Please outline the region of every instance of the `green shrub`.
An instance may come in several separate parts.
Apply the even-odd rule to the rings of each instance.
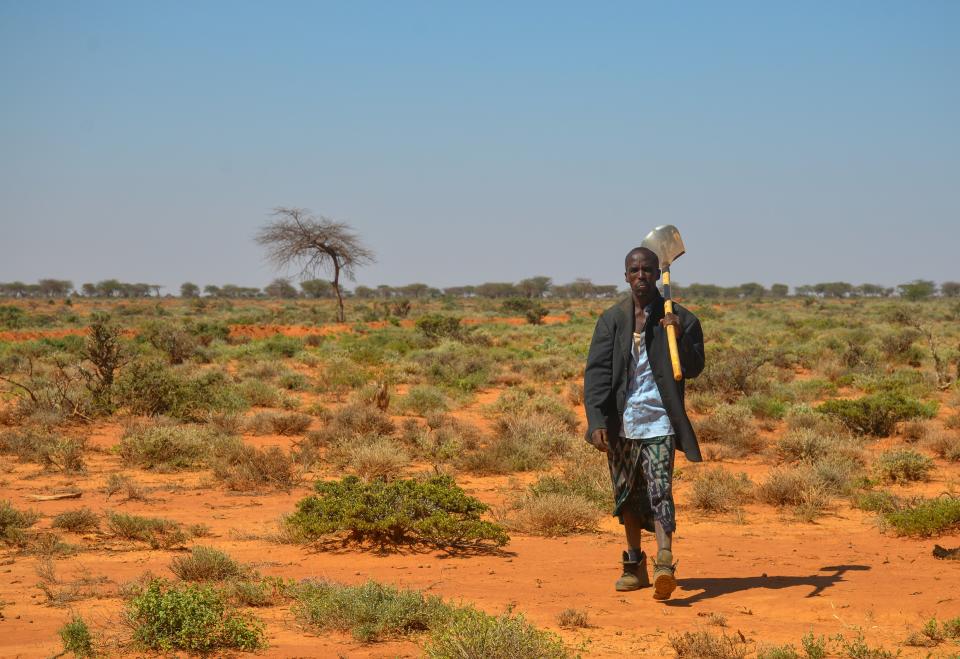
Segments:
[[[944,496],[933,499],[920,501],[893,511],[883,513],[883,520],[894,529],[897,535],[906,536],[929,537],[949,532],[960,527],[960,497]]]
[[[408,479],[389,482],[379,481],[364,483],[356,476],[348,476],[340,481],[316,483],[317,495],[302,499],[297,505],[297,511],[285,521],[295,536],[313,540],[336,534],[346,534],[345,540],[359,543],[370,542],[380,546],[403,544],[423,544],[444,549],[502,546],[510,539],[501,527],[480,519],[480,515],[488,509],[486,505],[467,495],[447,476],[437,476],[423,480]]]
[[[727,512],[738,509],[750,498],[752,485],[745,473],[741,473],[736,476],[722,468],[718,467],[714,469],[699,471],[692,482],[691,504],[694,508],[708,512]]]
[[[187,540],[187,535],[179,524],[170,520],[161,518],[151,518],[112,512],[107,512],[107,527],[110,533],[116,537],[129,540],[147,542],[153,548],[162,548],[166,549],[181,545]]]
[[[117,383],[116,396],[119,403],[127,407],[131,413],[148,416],[167,415],[183,420],[204,421],[212,412],[239,412],[249,405],[229,381],[225,373],[218,370],[206,370],[191,378],[157,360],[137,360],[125,367]]]
[[[848,436],[831,433],[825,433],[817,428],[801,428],[787,430],[776,442],[775,447],[778,458],[785,462],[814,462],[828,457],[842,457],[858,463],[863,461],[862,449],[854,439]]]
[[[80,617],[74,615],[71,619],[60,628],[58,632],[63,644],[64,653],[71,652],[77,657],[91,657],[95,656],[92,636],[86,622]]]
[[[55,516],[52,523],[52,528],[58,528],[77,533],[85,533],[94,531],[99,528],[99,517],[95,512],[88,508],[84,507],[76,510],[66,511]]]
[[[452,339],[456,340],[461,338],[462,332],[460,325],[460,319],[455,317],[445,316],[438,314],[426,314],[417,319],[415,326],[417,331],[429,340]]]
[[[897,449],[887,451],[881,454],[874,463],[874,468],[879,479],[887,483],[918,481],[924,481],[929,479],[929,473],[934,467],[933,460],[910,449]]]
[[[853,400],[834,399],[826,402],[817,407],[817,411],[836,417],[853,432],[880,437],[886,437],[890,435],[899,421],[920,417],[929,418],[935,414],[937,407],[936,403],[925,404],[897,393],[884,392],[866,396]]]
[[[172,585],[160,579],[153,579],[141,593],[132,598],[127,608],[127,617],[133,630],[134,640],[146,648],[166,652],[177,650],[205,653],[220,649],[256,650],[266,646],[262,623],[231,609],[223,595],[210,586],[194,584]]]
[[[778,398],[765,394],[754,394],[745,398],[743,402],[751,411],[756,418],[763,419],[781,419],[785,416],[788,407],[786,402]]]
[[[294,612],[302,622],[319,631],[327,630],[348,631],[361,642],[370,642],[392,637],[421,632],[445,625],[452,615],[452,609],[436,596],[426,596],[416,591],[398,589],[371,581],[359,586],[346,586],[324,581],[308,581],[296,588]]]
[[[244,572],[244,568],[224,552],[211,547],[201,546],[194,546],[189,555],[176,557],[171,561],[170,569],[178,578],[184,581],[219,581],[241,576]]]
[[[535,657],[539,659],[564,659],[570,656],[560,639],[553,633],[536,629],[520,615],[515,616],[505,613],[495,617],[470,608],[460,610],[448,624],[434,629],[424,649],[426,656],[432,659],[455,657],[465,659],[514,659],[518,657]]]

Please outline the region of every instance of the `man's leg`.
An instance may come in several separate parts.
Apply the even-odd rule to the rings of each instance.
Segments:
[[[653,513],[655,532],[658,548],[654,565],[654,599],[667,599],[676,587],[674,564],[672,554],[672,535],[676,527],[675,516],[675,509],[672,492],[672,481],[674,457],[674,437],[670,436],[661,441],[645,446],[641,462],[647,486],[647,492]]]
[[[646,556],[641,549],[641,533],[643,526],[643,520],[631,506],[634,501],[628,501],[621,511],[621,517],[625,532],[628,550],[623,553],[623,574],[617,581],[615,585],[617,591],[631,591],[650,586]]]

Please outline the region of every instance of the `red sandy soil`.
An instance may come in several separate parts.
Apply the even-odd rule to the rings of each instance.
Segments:
[[[109,448],[117,443],[121,429],[115,422],[89,428],[88,474],[75,477],[40,472],[35,465],[5,462],[1,498],[10,499],[16,508],[34,508],[45,515],[37,527],[46,528],[55,514],[80,507],[164,517],[188,524],[205,523],[212,533],[196,543],[215,546],[268,575],[297,579],[320,577],[353,584],[372,579],[472,603],[493,614],[512,606],[540,627],[553,629],[586,656],[670,656],[669,635],[697,629],[743,635],[754,643],[797,643],[805,632],[852,637],[861,629],[870,643],[894,648],[932,616],[942,620],[960,615],[960,562],[934,560],[930,552],[935,541],[898,538],[878,532],[872,517],[842,503],[814,524],[801,523],[766,506],[748,506],[741,516],[703,516],[686,507],[690,478],[679,477],[677,490],[680,525],[676,541],[680,587],[667,604],[652,601],[650,590],[627,593],[613,591],[622,539],[616,520],[606,518],[597,533],[559,539],[515,535],[503,554],[456,557],[437,552],[376,554],[352,548],[333,552],[271,542],[265,538],[276,531],[278,518],[309,492],[308,481],[290,493],[238,494],[222,490],[207,472],[155,473],[123,468]],[[61,651],[57,631],[74,610],[107,638],[119,642],[129,636],[120,621],[123,604],[117,589],[147,572],[170,578],[169,563],[176,554],[93,535],[82,537],[66,534],[67,541],[88,547],[78,555],[56,560],[56,572],[64,583],[82,576],[106,578],[106,583],[89,587],[96,595],[62,608],[50,607],[38,586],[37,558],[9,553],[0,558],[2,610],[0,656],[47,657]],[[317,636],[301,628],[286,605],[254,611],[266,622],[270,648],[261,654],[272,657],[373,657],[418,656],[418,646],[410,640],[362,645],[345,634],[327,633]],[[467,491],[489,504],[499,505],[532,476],[479,478],[462,475],[458,480]],[[128,473],[150,492],[148,501],[124,501],[101,492],[109,473]],[[938,460],[933,481],[901,490],[933,496],[957,482],[958,468]],[[575,631],[558,629],[556,616],[567,607],[587,611],[592,627]],[[28,495],[80,488],[82,499],[35,503]],[[725,468],[747,472],[755,479],[770,467],[755,458]],[[292,445],[289,436],[247,437],[256,445]],[[493,401],[497,392],[486,392],[465,414],[480,422],[478,407]],[[708,625],[710,613],[725,617],[727,629]],[[960,545],[960,533],[935,540],[949,547]],[[686,475],[703,466],[683,463],[677,464]],[[905,656],[927,656],[928,651],[905,648]]]

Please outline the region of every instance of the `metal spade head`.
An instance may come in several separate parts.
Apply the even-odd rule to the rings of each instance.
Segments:
[[[642,241],[641,245],[655,252],[658,256],[661,269],[669,268],[672,262],[685,253],[685,248],[678,229],[673,225],[661,225],[652,230]]]

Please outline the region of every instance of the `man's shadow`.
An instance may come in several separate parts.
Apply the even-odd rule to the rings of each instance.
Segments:
[[[844,580],[844,574],[849,571],[865,571],[872,568],[864,565],[839,565],[822,567],[820,572],[832,572],[828,574],[816,574],[808,576],[771,576],[763,575],[755,577],[703,578],[679,579],[677,584],[685,591],[700,591],[683,598],[672,598],[664,603],[669,606],[688,607],[699,601],[737,592],[759,588],[778,589],[807,585],[813,589],[805,597],[816,597],[824,590]]]

